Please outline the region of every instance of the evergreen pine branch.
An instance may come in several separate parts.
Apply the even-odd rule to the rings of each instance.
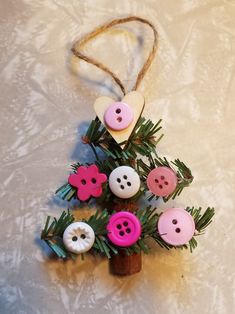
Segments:
[[[67,214],[64,210],[58,220],[55,218],[53,218],[51,223],[51,218],[49,215],[47,218],[44,228],[41,233],[41,239],[45,241],[45,242],[55,253],[59,258],[70,258],[68,257],[74,258],[75,254],[68,252],[63,243],[62,237],[65,229],[74,221],[74,217],[68,210]]]
[[[100,150],[104,152],[108,157],[115,158],[120,158],[122,151],[121,147],[119,145],[113,138],[100,121],[97,116],[96,119],[91,122],[86,133],[82,138],[84,144],[89,144],[93,151],[97,160],[99,159],[97,154],[96,152],[96,148],[100,148]]]
[[[56,190],[55,194],[56,194],[62,199],[67,201],[71,201],[74,197],[74,199],[77,198],[77,192],[76,188],[72,187],[69,183],[65,183],[65,184],[60,187],[60,188]]]
[[[58,236],[62,236],[64,231],[67,227],[69,225],[74,221],[74,218],[72,214],[71,214],[68,209],[68,212],[63,211],[61,215],[58,220],[55,217],[53,220],[50,225],[50,222],[51,218],[49,215],[47,218],[44,229],[42,231],[41,235],[41,239],[47,239],[51,237]]]
[[[160,214],[156,213],[156,209],[149,206],[144,209],[140,209],[135,213],[141,223],[142,229],[141,236],[135,244],[129,247],[125,248],[117,246],[111,243],[110,242],[107,237],[107,226],[110,216],[107,210],[101,211],[103,212],[96,211],[96,213],[87,219],[83,219],[83,221],[90,225],[95,234],[95,241],[92,248],[98,253],[105,255],[108,259],[113,254],[118,254],[121,249],[123,251],[128,255],[141,252],[148,253],[150,248],[146,242],[146,239],[151,238],[161,247],[169,250],[173,248],[178,249],[190,249],[191,253],[197,246],[197,242],[194,236],[187,244],[179,246],[173,246],[165,242],[161,237],[157,230],[158,221]],[[77,255],[68,251],[63,244],[63,234],[65,230],[74,220],[73,214],[63,211],[59,219],[53,218],[51,222],[51,216],[48,216],[43,231],[42,229],[41,238],[56,254],[59,258],[70,258],[75,259]],[[196,230],[195,236],[202,234],[212,221],[214,214],[214,208],[208,207],[202,215],[202,208],[188,207],[186,210],[191,214],[195,222]]]
[[[117,254],[118,250],[112,244],[108,242],[106,235],[107,235],[107,226],[109,219],[110,215],[106,209],[100,213],[98,211],[88,219],[84,221],[91,226],[94,231],[95,235],[95,241],[93,247],[96,251],[102,253],[100,254],[104,254],[107,258],[111,258],[111,254]]]
[[[213,216],[214,216],[215,212],[214,208],[212,208],[208,207],[204,213],[202,215],[202,209],[201,207],[197,208],[191,207],[192,208],[188,207],[186,209],[191,215],[194,218],[196,231],[199,233],[197,234],[202,234],[209,225],[211,224]]]
[[[93,230],[94,230],[95,234],[100,235],[106,235],[107,233],[106,227],[109,219],[109,214],[106,209],[101,212],[100,212],[97,210],[94,215],[90,216],[89,219],[84,219],[83,221],[90,225]]]
[[[151,236],[156,233],[156,224],[159,216],[160,215],[156,213],[156,208],[151,208],[151,206],[149,206],[144,210],[138,210],[136,213],[136,215],[140,221],[142,226],[142,232],[141,237],[143,238]]]
[[[164,135],[160,135],[157,139],[156,134],[162,127],[160,126],[161,120],[160,120],[155,124],[150,120],[140,117],[131,135],[128,140],[118,144],[112,137],[106,129],[102,124],[98,118],[92,121],[87,131],[85,136],[82,137],[84,143],[90,145],[97,159],[99,159],[95,152],[97,147],[101,149],[106,155],[108,157],[115,159],[123,159],[127,160],[131,158],[134,159],[136,158],[138,153],[144,156],[148,156],[152,152],[155,150],[155,147],[162,137]],[[125,149],[120,148],[124,145]]]
[[[160,131],[162,127],[161,128],[160,124],[162,120],[160,119],[155,125],[151,120],[147,120],[143,117],[140,117],[130,137],[126,143],[125,150],[125,151],[129,152],[134,158],[136,158],[138,153],[143,156],[147,156],[152,153],[151,152],[155,151],[155,148],[158,143],[162,138],[163,134],[156,138],[156,133]]]

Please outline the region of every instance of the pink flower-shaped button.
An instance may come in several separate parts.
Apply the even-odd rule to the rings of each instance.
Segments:
[[[87,167],[83,166],[78,167],[77,171],[75,174],[71,174],[68,179],[69,184],[77,188],[77,196],[81,201],[85,201],[89,199],[91,196],[95,197],[99,197],[102,193],[102,183],[106,182],[107,180],[107,176],[103,173],[99,173],[99,169],[96,165],[92,165]]]
[[[133,214],[129,212],[122,211],[117,213],[113,214],[110,219],[107,226],[108,233],[107,235],[110,241],[114,244],[121,247],[128,247],[132,245],[137,242],[140,236],[141,232],[141,224],[138,218]]]
[[[160,217],[158,221],[158,232],[161,237],[165,242],[174,246],[177,246],[185,244],[193,237],[195,230],[195,223],[193,218],[185,209],[181,208],[172,208],[166,210]]]
[[[106,109],[106,110],[104,114],[104,120],[106,124],[110,129],[118,131],[126,129],[131,123],[133,121],[134,115],[132,108],[127,104],[122,102],[116,102],[112,104]]]
[[[148,174],[147,181],[147,185],[149,190],[154,194],[158,196],[166,196],[171,194],[175,189],[177,185],[177,177],[174,171],[171,169],[167,167],[163,166],[154,169]]]

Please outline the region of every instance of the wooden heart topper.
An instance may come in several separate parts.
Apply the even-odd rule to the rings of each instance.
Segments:
[[[94,109],[96,113],[96,114],[100,120],[106,127],[108,131],[112,136],[117,143],[120,143],[126,141],[130,136],[143,110],[144,106],[145,103],[144,98],[140,93],[136,91],[132,91],[124,96],[124,98],[120,101],[127,104],[131,107],[133,111],[134,117],[131,123],[126,129],[119,131],[113,130],[108,127],[105,122],[104,118],[105,112],[109,106],[115,102],[116,101],[111,98],[106,96],[102,96],[96,99],[95,103],[94,104]]]

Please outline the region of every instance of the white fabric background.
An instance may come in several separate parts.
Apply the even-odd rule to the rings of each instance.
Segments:
[[[235,260],[234,255],[234,194],[235,184],[234,160],[235,146],[234,142],[235,50],[235,0],[173,0],[155,1],[121,0],[117,1],[99,0],[74,1],[54,0],[0,0],[0,161],[0,219],[1,223],[0,260],[0,313],[111,313],[115,314],[140,313],[185,313],[232,313],[235,306],[234,301],[235,282],[234,269]],[[108,261],[98,258],[89,257],[83,262],[64,262],[51,258],[49,252],[39,239],[40,232],[48,214],[59,216],[62,210],[67,208],[67,204],[54,197],[54,192],[67,178],[71,162],[78,159],[83,161],[92,158],[89,150],[81,146],[80,138],[94,114],[92,107],[95,98],[102,95],[120,96],[120,92],[111,79],[91,66],[72,59],[69,50],[73,42],[103,22],[132,14],[147,18],[155,24],[159,33],[159,44],[158,55],[140,88],[146,99],[144,115],[156,121],[162,117],[165,136],[158,147],[159,154],[174,158],[178,157],[191,167],[196,181],[173,202],[173,206],[216,206],[216,216],[207,233],[199,239],[199,246],[194,253],[174,251],[169,252],[156,248],[150,255],[143,257],[143,269],[141,273],[127,278],[115,278],[108,273]],[[106,63],[124,80],[130,89],[151,44],[152,34],[147,27],[133,23],[116,28],[89,45],[87,51]]]

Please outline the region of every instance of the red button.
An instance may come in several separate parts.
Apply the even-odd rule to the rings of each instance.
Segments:
[[[107,235],[110,241],[114,244],[121,247],[128,247],[132,245],[137,242],[140,236],[141,232],[141,224],[138,218],[133,214],[129,212],[121,211],[123,212],[119,212],[112,215],[107,226],[108,233]]]
[[[150,191],[154,194],[158,196],[166,196],[171,194],[175,189],[177,185],[177,177],[174,171],[171,169],[167,167],[161,166],[163,167],[158,167],[154,169],[148,174],[147,181],[147,185]]]

